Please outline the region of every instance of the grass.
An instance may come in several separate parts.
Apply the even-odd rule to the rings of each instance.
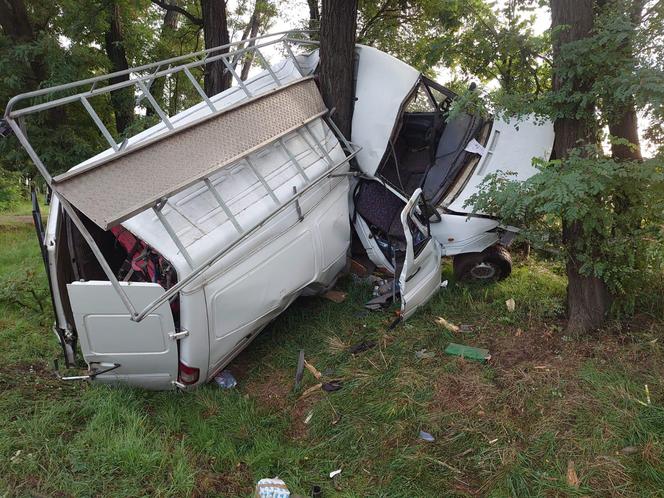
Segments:
[[[628,323],[613,323],[603,332],[580,338],[565,336],[562,319],[565,282],[560,269],[549,262],[519,261],[511,278],[490,287],[461,286],[452,282],[449,264],[442,269],[450,285],[406,323],[388,332],[394,312],[367,313],[361,304],[371,295],[370,287],[347,276],[337,286],[349,294],[341,305],[318,298],[300,299],[259,336],[231,367],[239,382],[234,390],[221,390],[212,384],[191,393],[153,392],[56,381],[48,363],[60,353],[50,330],[51,311],[42,314],[5,299],[0,305],[0,496],[250,496],[257,479],[279,475],[294,493],[307,496],[312,485],[322,485],[325,496],[429,497],[434,496],[664,496],[664,352],[659,341],[664,325],[651,317],[640,316]],[[10,224],[0,227],[0,279],[13,275],[16,267],[43,272],[31,226]],[[299,393],[292,390],[298,350],[329,379],[342,379],[342,390],[302,395],[316,381],[308,373]],[[494,358],[487,366],[443,355],[449,341],[489,348]],[[434,323],[437,316],[473,327],[471,332],[452,333]],[[347,348],[368,339],[377,346],[355,356]],[[421,361],[413,353],[424,348],[437,354]],[[433,434],[434,443],[417,439],[420,429]],[[510,314],[504,303],[509,298],[516,300],[516,310]],[[340,467],[343,471],[334,483],[327,474]],[[568,474],[570,465],[578,477],[578,488]]]

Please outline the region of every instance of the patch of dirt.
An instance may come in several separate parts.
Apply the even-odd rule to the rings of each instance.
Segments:
[[[225,473],[218,473],[211,470],[204,470],[198,474],[196,487],[193,491],[191,498],[244,496],[249,496],[253,490],[253,486],[247,483],[253,483],[253,478],[248,466],[244,463],[240,461],[231,472]]]
[[[494,335],[487,338],[488,348],[492,356],[491,363],[498,368],[507,369],[515,367],[527,362],[536,364],[545,362],[560,354],[562,349],[562,332],[544,329],[540,330],[525,330],[515,329]]]
[[[58,394],[78,392],[81,388],[81,383],[75,382],[66,382],[61,380],[56,377],[54,372],[48,365],[37,363],[33,364],[20,363],[10,365],[0,364],[0,392],[12,390],[18,390],[26,400],[35,400],[46,396],[51,397],[56,390]]]
[[[305,419],[316,404],[319,398],[313,395],[297,401],[291,411],[291,423],[288,432],[288,436],[293,439],[305,439],[308,435],[309,429],[309,425],[305,423]]]
[[[482,373],[484,366],[476,362],[459,358],[457,362],[457,371],[453,373],[444,373],[436,379],[434,386],[434,394],[432,408],[438,410],[461,412],[465,412],[476,408],[496,394],[496,388],[483,377]]]
[[[274,370],[268,374],[259,379],[252,379],[246,382],[243,387],[243,391],[252,399],[256,400],[261,406],[273,411],[283,411],[287,409],[289,402],[288,398],[293,386],[293,380],[282,371]]]
[[[0,225],[15,224],[28,224],[33,225],[33,219],[31,215],[0,215]]]

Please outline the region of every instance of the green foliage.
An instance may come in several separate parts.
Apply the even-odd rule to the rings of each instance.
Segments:
[[[642,162],[613,160],[594,148],[574,149],[566,161],[556,160],[538,163],[539,173],[524,182],[515,181],[508,171],[492,175],[485,180],[478,194],[471,197],[468,202],[477,211],[492,213],[502,218],[504,223],[524,227],[521,235],[538,248],[556,252],[563,256],[571,249],[581,264],[581,273],[602,278],[616,297],[617,311],[634,309],[636,293],[650,274],[661,275],[664,263],[662,248],[664,241],[664,164],[660,157]],[[561,239],[561,225],[579,222],[582,233],[571,248],[564,245]]]
[[[23,197],[22,192],[20,175],[15,173],[6,171],[0,168],[0,212],[7,211],[17,206]]]
[[[38,272],[26,263],[18,267],[0,275],[0,304],[11,306],[15,306],[36,312],[44,312],[46,302],[48,298],[48,292],[43,272]]]

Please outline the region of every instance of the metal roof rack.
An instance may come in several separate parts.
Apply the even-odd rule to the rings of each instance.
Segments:
[[[306,38],[311,31],[288,31],[253,38],[106,75],[17,95],[8,102],[5,119],[47,183],[57,195],[63,207],[85,239],[134,321],[140,321],[157,307],[171,298],[250,235],[294,203],[300,216],[299,198],[324,180],[334,176],[336,171],[360,151],[340,133],[331,119],[312,78],[305,76],[290,45],[316,45],[315,41]],[[140,312],[136,310],[79,215],[79,211],[105,230],[147,209],[152,209],[190,267],[192,271]],[[52,178],[17,121],[23,117],[74,102],[80,102],[112,149],[112,153],[100,160]],[[204,183],[239,234],[234,241],[197,266],[161,211],[170,196],[198,182]],[[135,92],[146,99],[165,128],[158,136],[129,145],[117,143],[99,117],[90,101],[92,97],[132,86]],[[210,176],[225,166],[240,160],[245,161],[274,203],[276,208],[253,228],[242,227],[210,180]],[[205,116],[182,126],[175,126],[150,92],[150,87],[155,78],[179,73],[184,73],[210,112]],[[277,144],[305,181],[305,186],[284,201],[280,201],[268,184],[252,164],[250,154],[270,144]],[[245,96],[245,100],[233,106],[218,109],[193,76],[190,69],[221,60]],[[295,157],[287,148],[283,136],[296,131],[312,151],[328,163],[327,171],[315,180],[310,179]],[[236,72],[234,65],[246,53],[258,59],[275,84],[274,90],[255,95]],[[301,77],[284,85],[259,49],[282,44],[288,57]],[[323,118],[343,145],[347,155],[342,161],[334,162],[326,149],[311,131],[309,124],[319,118]],[[77,92],[25,107],[18,107],[19,103],[36,98],[53,97],[73,91]],[[99,87],[98,83],[129,74],[129,80]],[[123,184],[123,189],[107,189],[112,184]],[[188,168],[175,168],[185,159]],[[127,175],[134,175],[134,181],[127,181]],[[210,140],[200,140],[200,135],[208,136]]]

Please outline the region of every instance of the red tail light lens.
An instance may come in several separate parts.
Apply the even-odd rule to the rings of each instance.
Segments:
[[[187,365],[180,361],[179,364],[179,381],[183,384],[189,385],[195,383],[199,380],[200,374],[200,370],[197,368],[191,367]]]

